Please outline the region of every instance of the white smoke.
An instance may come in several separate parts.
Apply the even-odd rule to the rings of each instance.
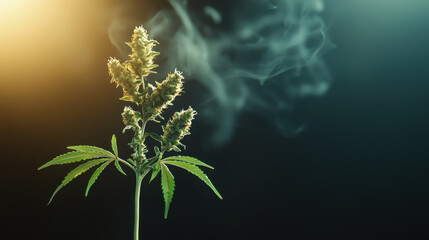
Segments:
[[[294,124],[290,115],[293,109],[295,99],[308,96],[320,96],[326,93],[330,86],[331,76],[320,55],[331,46],[325,35],[326,26],[319,15],[324,8],[322,0],[245,0],[231,7],[229,13],[221,13],[211,6],[205,6],[200,11],[194,12],[187,8],[187,1],[169,0],[174,10],[161,10],[144,26],[149,30],[151,38],[159,40],[163,43],[159,50],[163,53],[165,63],[159,70],[164,73],[176,67],[182,71],[188,79],[196,80],[204,85],[209,95],[200,115],[211,121],[217,127],[213,137],[214,142],[220,144],[225,143],[230,137],[234,130],[237,118],[241,112],[248,111],[259,114],[277,126],[282,133],[289,136],[303,131],[304,126]],[[224,15],[228,15],[229,22],[223,22]],[[198,16],[198,12],[203,12],[207,17]]]

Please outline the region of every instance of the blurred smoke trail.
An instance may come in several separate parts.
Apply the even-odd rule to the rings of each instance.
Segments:
[[[223,144],[230,138],[234,130],[237,118],[241,112],[248,111],[260,115],[275,125],[282,134],[289,136],[299,133],[304,127],[292,123],[290,115],[293,108],[294,99],[307,96],[320,96],[326,93],[330,86],[331,76],[320,55],[332,46],[325,36],[325,25],[319,14],[324,8],[322,0],[252,0],[234,1],[238,5],[230,6],[232,19],[225,23],[223,17],[228,13],[222,14],[211,6],[205,6],[200,12],[206,13],[206,19],[187,9],[187,1],[179,0],[169,0],[174,10],[161,10],[144,26],[149,29],[151,38],[163,41],[160,50],[166,61],[159,71],[164,73],[176,67],[182,71],[188,79],[197,80],[205,86],[210,96],[202,110],[201,115],[213,123],[216,128],[213,136],[214,144]]]

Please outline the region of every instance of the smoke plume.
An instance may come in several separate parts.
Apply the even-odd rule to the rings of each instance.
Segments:
[[[149,30],[151,38],[161,40],[162,44],[159,50],[165,58],[160,72],[170,71],[176,67],[182,71],[187,79],[198,81],[206,88],[208,95],[200,109],[201,116],[212,123],[216,127],[211,139],[218,144],[224,143],[232,136],[239,114],[245,112],[250,112],[261,116],[278,128],[281,133],[287,136],[295,135],[306,127],[302,124],[294,124],[291,116],[296,98],[325,95],[331,85],[331,76],[320,55],[332,46],[325,35],[326,27],[323,20],[319,16],[324,7],[322,0],[253,0],[237,1],[228,8],[227,12],[219,12],[215,7],[207,5],[200,9],[188,8],[186,0],[169,0],[173,9],[160,11],[144,26]]]

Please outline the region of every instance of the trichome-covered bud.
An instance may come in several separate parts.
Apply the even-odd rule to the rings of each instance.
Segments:
[[[124,131],[128,129],[132,129],[132,130],[137,132],[140,128],[139,124],[138,124],[140,119],[139,117],[140,113],[135,111],[130,107],[125,107],[122,114],[122,118],[125,125]]]
[[[156,41],[151,39],[149,41],[147,31],[141,26],[135,28],[132,37],[131,42],[126,43],[131,49],[133,53],[129,55],[131,59],[127,61],[135,74],[140,78],[145,77],[151,73],[157,73],[151,70],[159,66],[153,63],[154,58],[160,53],[152,50],[152,49],[156,44],[160,44]]]
[[[157,83],[157,85],[154,89],[152,93],[145,102],[144,106],[144,119],[145,121],[149,120],[153,120],[161,114],[162,110],[166,108],[175,98],[177,96],[182,92],[183,82],[183,77],[180,72],[176,71],[172,74],[168,74],[167,78],[161,83]]]
[[[137,81],[136,75],[131,72],[126,65],[126,63],[120,63],[120,61],[114,58],[109,58],[108,65],[109,73],[112,78],[111,82],[116,84],[116,87],[122,86],[124,96],[120,100],[131,101],[138,103],[139,101],[139,93],[138,91],[140,83],[141,82]]]
[[[131,107],[125,107],[122,116],[123,121],[126,126],[124,129],[124,131],[128,129],[132,129],[134,132],[134,136],[129,146],[133,148],[135,152],[132,155],[133,159],[145,159],[145,157],[144,153],[147,152],[146,146],[143,142],[141,132],[142,134],[142,130],[139,124],[139,122],[141,119],[141,115],[138,111],[134,111]]]
[[[163,128],[164,133],[162,137],[164,141],[164,146],[168,150],[177,149],[177,145],[183,145],[179,142],[185,135],[189,135],[191,133],[189,132],[191,125],[192,121],[197,113],[190,106],[187,110],[183,110],[179,112],[176,112]]]

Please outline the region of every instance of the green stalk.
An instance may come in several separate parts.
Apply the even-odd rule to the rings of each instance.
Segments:
[[[134,226],[134,240],[138,240],[139,238],[139,222],[140,204],[140,192],[142,180],[143,178],[138,174],[140,173],[136,172],[136,179],[135,198],[135,207]]]
[[[144,172],[141,176],[140,173],[140,167],[142,166],[136,166],[135,170],[136,175],[135,202],[135,206],[134,225],[134,240],[139,240],[139,223],[140,203],[140,196],[141,184],[143,179],[146,174]],[[141,130],[141,134],[140,138],[142,139],[144,135],[145,130],[146,122],[143,122],[142,125]],[[144,117],[144,112],[142,109],[142,114]]]

